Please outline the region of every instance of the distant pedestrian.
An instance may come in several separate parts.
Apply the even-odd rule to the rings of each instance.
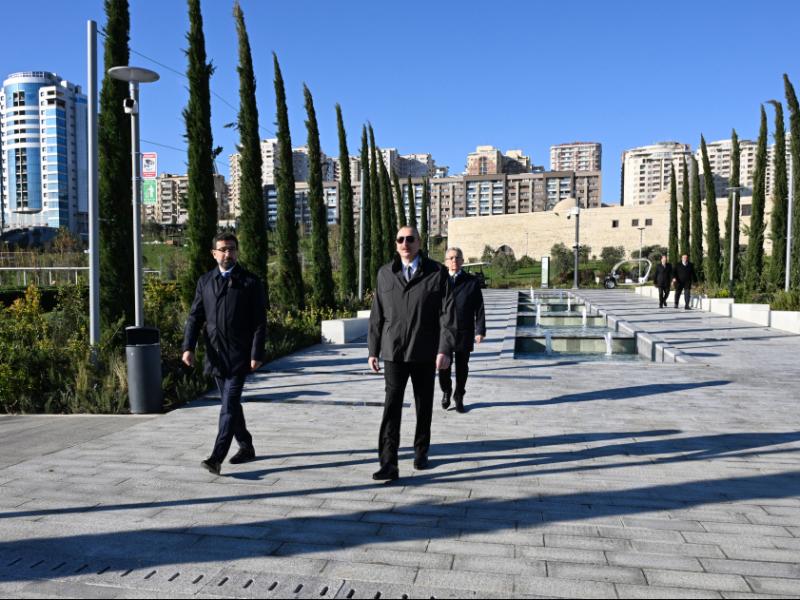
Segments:
[[[414,444],[414,468],[420,470],[428,468],[428,454],[430,443],[436,369],[447,369],[456,338],[456,317],[452,291],[446,270],[438,263],[420,254],[420,236],[416,227],[403,227],[397,232],[396,243],[397,255],[394,261],[380,268],[370,316],[368,342],[370,368],[376,373],[380,371],[379,358],[383,358],[385,369],[385,402],[379,437],[380,469],[372,475],[374,480],[394,480],[399,477],[398,458],[403,400],[409,376],[413,387],[417,420]]]
[[[460,413],[465,413],[463,401],[469,369],[469,359],[475,343],[480,344],[486,336],[485,315],[483,297],[479,281],[476,277],[462,270],[464,260],[461,248],[450,248],[446,251],[445,262],[451,282],[455,301],[457,322],[457,332],[454,350],[454,361],[451,356],[451,367],[439,370],[439,381],[443,395],[441,405],[446,410],[450,405],[451,395],[455,403],[455,410]],[[455,392],[453,392],[451,377],[451,369],[455,361],[456,379]]]
[[[205,346],[205,373],[214,376],[221,396],[221,408],[217,438],[211,455],[200,464],[210,472],[220,475],[221,466],[235,437],[240,449],[229,461],[234,464],[247,462],[256,458],[251,435],[247,430],[241,402],[241,395],[247,374],[258,369],[263,364],[266,332],[266,298],[262,281],[237,263],[238,239],[231,233],[221,233],[214,238],[212,254],[219,265],[199,279],[185,328],[182,361],[189,366],[194,365],[194,352],[201,330],[204,334]]]
[[[655,285],[658,287],[659,293],[659,308],[665,308],[667,304],[669,294],[673,279],[673,268],[666,255],[662,255],[659,266],[657,264],[654,280]]]
[[[685,305],[684,309],[690,310],[691,287],[693,283],[697,281],[693,263],[689,262],[688,255],[684,254],[681,258],[681,262],[674,268],[674,281],[676,284],[674,305],[676,309],[679,307],[679,301],[681,293],[684,293]]]

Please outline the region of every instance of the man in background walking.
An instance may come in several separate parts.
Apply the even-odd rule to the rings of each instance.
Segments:
[[[673,279],[673,269],[666,255],[662,255],[659,265],[657,265],[654,280],[655,285],[659,288],[659,308],[665,308],[667,304],[669,294]],[[677,295],[676,300],[677,303]]]
[[[463,402],[468,375],[470,354],[474,348],[474,343],[480,344],[486,336],[485,312],[482,293],[478,279],[462,270],[464,259],[461,249],[453,247],[446,250],[445,262],[452,286],[456,309],[457,327],[456,342],[454,348],[455,376],[456,382],[454,394],[453,392],[450,367],[439,370],[439,382],[443,395],[441,404],[443,409],[449,409],[451,396],[455,403],[455,410],[460,413],[466,412]],[[451,356],[451,366],[453,361]]]
[[[448,368],[456,336],[455,306],[446,270],[438,263],[420,254],[420,237],[416,227],[403,227],[397,232],[396,243],[397,255],[394,261],[380,268],[370,315],[368,342],[369,353],[368,364],[376,374],[380,371],[379,358],[383,357],[385,369],[385,405],[379,436],[380,469],[372,475],[375,480],[396,480],[399,476],[398,457],[403,399],[409,376],[413,387],[417,420],[414,444],[414,469],[427,469],[436,369]]]
[[[205,373],[214,376],[221,396],[221,408],[217,438],[211,455],[200,464],[210,472],[219,475],[221,466],[235,437],[240,449],[229,461],[234,464],[247,462],[256,458],[251,435],[247,430],[241,402],[241,395],[247,374],[258,369],[263,363],[266,332],[266,301],[263,283],[257,276],[247,271],[237,263],[238,241],[233,233],[220,233],[214,239],[212,253],[218,266],[199,279],[185,328],[182,360],[188,367],[194,364],[194,352],[200,332],[204,331],[205,347]]]
[[[676,309],[679,307],[679,301],[681,293],[684,292],[685,309],[690,310],[691,285],[696,281],[696,276],[693,263],[689,262],[689,256],[685,254],[681,258],[681,262],[676,266],[675,271],[674,280],[676,284],[674,305]]]

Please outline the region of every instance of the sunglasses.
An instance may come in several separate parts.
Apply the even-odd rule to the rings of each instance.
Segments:
[[[402,244],[405,242],[409,244],[415,243],[416,237],[412,235],[409,236],[398,236],[396,240],[397,244]]]

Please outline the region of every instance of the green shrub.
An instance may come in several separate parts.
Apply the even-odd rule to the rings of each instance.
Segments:
[[[783,311],[800,311],[800,291],[793,290],[788,292],[783,291],[779,291],[775,293],[770,304],[772,310]]]

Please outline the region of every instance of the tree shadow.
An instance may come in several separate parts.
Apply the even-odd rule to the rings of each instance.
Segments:
[[[658,510],[683,510],[708,504],[800,497],[800,470],[787,472],[640,486],[622,490],[599,490],[549,494],[540,492],[520,499],[472,498],[454,501],[420,502],[399,505],[393,510],[344,511],[334,516],[278,517],[235,524],[201,524],[99,533],[84,533],[0,542],[0,582],[35,581],[51,577],[67,556],[84,562],[82,569],[114,569],[123,558],[128,566],[154,568],[167,565],[240,560],[270,555],[292,556],[304,553],[304,543],[326,544],[343,550],[373,543],[426,540],[510,531],[535,537],[554,523],[640,514]],[[800,432],[747,433],[644,440],[552,453],[492,458],[514,458],[515,473],[498,473],[502,466],[484,465],[486,472],[476,477],[474,468],[441,475],[429,472],[395,483],[424,490],[426,485],[458,481],[452,475],[470,475],[468,481],[479,479],[505,480],[517,477],[520,469],[530,465],[590,459],[609,455],[653,457],[660,462],[681,462],[788,452],[798,453],[798,448],[764,450],[768,446],[798,442]],[[183,500],[30,511],[19,510],[0,514],[2,518],[27,518],[52,514],[89,513],[174,506],[195,506],[322,494],[328,495],[376,488],[372,483],[308,489],[188,499]],[[480,451],[531,447],[532,439],[482,441],[470,450],[468,441],[452,445],[449,449]],[[577,439],[614,439],[626,434],[604,433],[597,437],[553,436],[549,441],[555,445]],[[592,463],[567,469],[576,472],[615,466]],[[44,558],[32,566],[14,567],[29,555]],[[616,466],[627,467],[637,463],[624,462]],[[437,453],[449,445],[436,446]],[[665,432],[639,432],[645,435]]]

